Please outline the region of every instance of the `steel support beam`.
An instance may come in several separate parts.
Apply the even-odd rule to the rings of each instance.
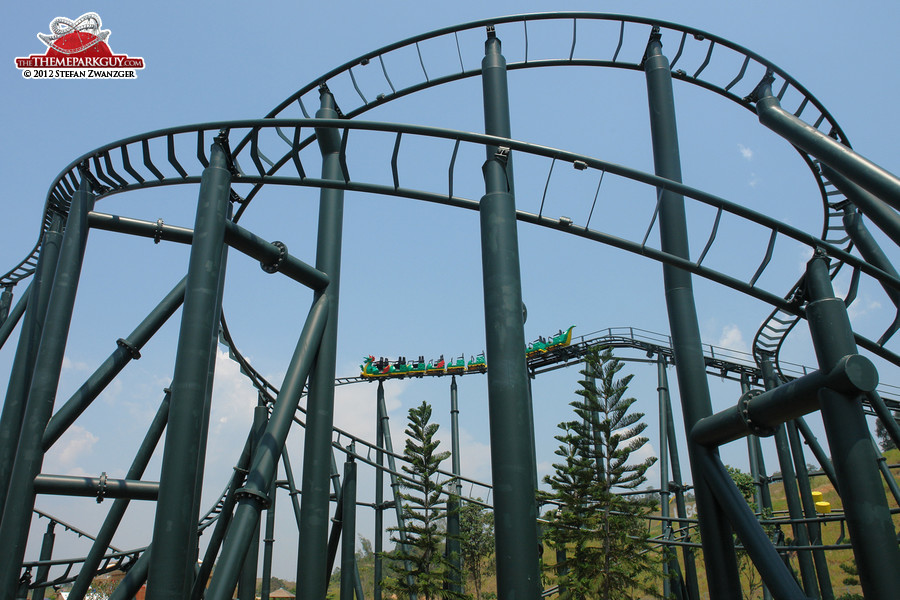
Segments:
[[[900,215],[892,208],[833,169],[822,163],[821,168],[826,178],[840,190],[862,214],[866,216],[896,244],[900,246]]]
[[[698,462],[703,465],[703,472],[712,492],[721,506],[725,508],[730,521],[768,589],[780,600],[809,600],[800,589],[789,570],[782,561],[774,546],[768,538],[745,500],[737,489],[718,455],[711,449],[702,448],[697,453]],[[739,595],[733,598],[743,597]]]
[[[186,278],[183,278],[159,304],[138,326],[127,338],[117,340],[117,348],[60,409],[58,409],[49,422],[43,436],[42,445],[45,451],[49,449],[69,427],[123,369],[129,362],[140,358],[140,350],[165,323],[183,303]]]
[[[663,520],[663,530],[667,529],[671,532],[669,499],[669,459],[667,438],[668,422],[668,412],[667,408],[669,400],[666,373],[666,358],[660,353],[657,358],[659,433],[659,442],[660,446],[659,457],[660,479],[660,513]],[[670,558],[667,551],[663,551],[662,556],[663,598],[670,598],[672,593],[672,584],[669,567]]]
[[[233,222],[226,221],[225,241],[233,248],[259,261],[266,272],[279,272],[299,283],[315,290],[322,290],[328,285],[329,279],[327,275],[288,253],[285,245],[280,242],[268,242]],[[161,221],[153,222],[103,213],[91,212],[89,216],[89,223],[93,228],[151,238],[157,242],[161,240],[190,244],[193,238],[193,231],[186,228],[163,224]]]
[[[148,573],[147,597],[151,600],[180,600],[189,596],[194,575],[197,519],[196,506],[201,468],[197,459],[205,453],[205,440],[208,386],[214,363],[215,344],[221,309],[221,286],[225,223],[229,209],[231,175],[228,156],[219,139],[211,147],[209,164],[202,176],[184,302],[171,391],[170,410],[162,463],[160,489],[152,539],[154,554]]]
[[[99,566],[106,552],[130,502],[128,498],[122,498],[115,501],[109,511],[95,539],[70,592],[69,599],[74,600],[80,600],[84,597]],[[126,475],[126,479],[136,480],[141,478],[158,444],[167,423],[170,398],[170,394],[167,390],[157,412],[146,433],[144,438]]]
[[[329,304],[327,298],[321,297],[314,302],[302,331],[264,433],[259,443],[245,486],[236,492],[237,506],[220,556],[217,563],[218,567],[207,592],[207,599],[230,598],[239,577],[240,567],[243,563],[258,522],[260,513],[268,503],[267,492],[271,489],[285,442],[306,381],[321,343],[328,319]]]
[[[667,308],[686,431],[688,435],[698,421],[712,413],[710,397],[690,273],[664,263],[663,270]],[[694,476],[699,521],[706,564],[710,595],[714,600],[740,597],[740,585],[730,527],[705,482],[703,462],[696,456],[701,450],[698,444],[688,441],[688,450]],[[644,57],[644,68],[647,84],[653,154],[656,175],[681,183],[682,179],[671,73],[668,60],[663,54],[658,31],[654,29]],[[659,224],[662,251],[686,259],[690,257],[683,195],[659,189]]]
[[[800,546],[809,546],[808,533],[804,523],[800,522],[804,517],[802,510],[796,473],[792,460],[790,449],[784,423],[778,423],[774,428],[774,437],[789,515],[792,521],[791,525],[793,536]],[[813,562],[809,551],[797,551],[797,557],[803,588],[810,597],[818,598],[818,589]],[[765,386],[768,392],[772,392],[789,384],[781,384],[770,361],[766,360],[761,364],[761,369]]]
[[[327,305],[328,319],[310,379],[309,388],[302,482],[302,494],[297,573],[297,597],[301,600],[320,600],[326,595],[327,579],[325,560],[328,536],[329,500],[329,470],[334,407],[334,381],[335,377],[343,213],[343,191],[338,189],[323,189],[320,193],[316,264],[316,269],[327,274],[331,280],[327,289],[316,293],[316,298],[322,298]],[[316,129],[316,135],[322,157],[322,179],[343,181],[340,150],[340,136],[335,129]],[[323,88],[320,92],[321,106],[316,114],[316,118],[337,118],[336,104],[330,92]]]
[[[479,202],[487,359],[491,367],[487,374],[488,384],[492,474],[494,489],[496,561],[498,596],[510,600],[532,599],[539,596],[540,584],[534,476],[532,467],[533,413],[529,405],[527,365],[522,350],[525,346],[523,313],[513,180],[508,149],[488,145],[483,170],[486,193]],[[499,40],[490,26],[482,66],[485,132],[490,135],[511,138],[506,65]]]
[[[875,390],[878,383],[877,369],[868,358],[855,354],[842,357],[827,374],[820,370],[808,374],[758,394],[751,392],[744,394],[736,405],[700,420],[691,431],[692,440],[706,446],[719,446],[753,433],[764,436],[773,435],[778,426],[818,409],[818,393],[820,389],[827,388],[853,394],[867,393]]]
[[[88,477],[57,475],[41,474],[34,479],[34,491],[38,494],[93,497],[99,500],[106,498],[125,498],[135,500],[156,500],[159,492],[159,483],[146,481],[123,479],[111,479],[104,476],[98,477]]]
[[[7,600],[13,597],[18,579],[18,571],[23,559],[34,506],[34,479],[40,472],[43,460],[41,438],[51,415],[58,386],[73,309],[87,241],[87,213],[91,210],[94,199],[88,174],[83,173],[79,189],[73,196],[62,242],[55,276],[47,307],[43,333],[34,361],[34,374],[31,378],[15,459],[11,473],[0,530],[0,599]]]
[[[757,99],[756,106],[759,121],[798,148],[809,154],[895,209],[900,211],[900,179],[878,165],[855,152],[847,146],[819,131],[783,109],[771,90],[771,79],[767,78],[760,85],[754,93]]]
[[[26,310],[32,287],[30,283],[9,313],[0,326],[0,349],[4,345]]]
[[[818,461],[823,471],[836,492],[840,495],[840,489],[831,459],[827,455],[810,428],[802,417],[799,417],[794,421],[797,426],[800,433]]]
[[[38,261],[29,291],[28,306],[20,333],[0,420],[0,521],[2,521],[3,509],[18,445],[30,385],[34,369],[34,363],[39,346],[62,243],[63,215],[54,212],[49,230],[45,232]]]
[[[341,549],[341,567],[340,600],[354,600],[356,565],[355,549],[356,527],[356,497],[357,485],[356,478],[357,466],[351,455],[344,464],[344,474],[341,501],[343,505]]]
[[[876,466],[876,458],[861,405],[861,397],[824,388],[819,393],[822,417],[842,495],[842,499],[863,593],[870,600],[888,599],[895,596],[900,586],[900,551],[884,491]],[[827,261],[817,254],[808,264],[805,278],[808,302],[806,312],[813,344],[821,370],[831,370],[844,356],[858,352],[844,301],[834,297]]]
[[[460,537],[460,510],[461,484],[458,478],[461,473],[460,460],[459,427],[458,388],[455,375],[451,376],[450,393],[451,433],[451,472],[457,478],[450,482],[451,489],[448,497],[446,522],[447,526],[446,555],[455,570],[449,574],[449,589],[453,592],[460,594],[464,592],[462,577],[462,563]]]
[[[250,533],[241,568],[238,584],[238,592],[237,596],[239,600],[254,600],[256,596],[256,585],[259,550],[260,522],[258,514],[256,522]],[[261,450],[260,444],[268,419],[268,410],[264,404],[258,404],[254,410],[254,419],[252,429],[252,440],[251,461],[253,465]],[[275,468],[272,475],[273,483],[277,472],[277,458],[274,458]],[[267,496],[265,504],[266,510],[270,505]],[[271,484],[265,491],[271,491]],[[237,505],[240,506],[240,498]],[[233,522],[237,525],[237,521]]]
[[[785,424],[796,474],[804,514],[807,519],[814,519],[818,516],[812,494],[808,470],[797,427],[793,420]],[[823,550],[814,548],[822,545],[821,534],[821,527],[817,521],[809,521],[801,526],[806,528],[809,543],[813,548],[811,552],[816,574],[820,596],[824,600],[834,600],[834,596],[826,558]]]
[[[381,582],[383,578],[383,564],[382,560],[384,529],[384,512],[385,508],[384,499],[384,433],[380,406],[384,401],[383,381],[379,381],[376,399],[377,404],[376,413],[376,449],[375,496],[375,513],[374,518],[375,522],[374,547],[374,600],[382,600],[382,593]]]
[[[52,558],[52,553],[55,541],[55,535],[54,530],[56,522],[52,520],[48,524],[47,529],[43,537],[41,549],[39,557],[39,561],[50,561]],[[50,569],[50,565],[41,565],[37,570],[34,583],[39,584],[47,582]],[[37,585],[34,590],[31,596],[32,600],[44,600],[46,586]]]
[[[274,555],[276,503],[277,486],[274,480],[269,493],[269,504],[266,510],[266,525],[263,543],[263,556],[262,579],[260,593],[260,600],[269,600],[269,596],[271,592],[271,588],[272,566]]]

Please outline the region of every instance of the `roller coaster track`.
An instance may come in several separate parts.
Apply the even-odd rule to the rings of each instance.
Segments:
[[[776,95],[795,116],[850,148],[847,136],[822,103],[786,71],[751,50],[702,30],[654,19],[582,12],[559,12],[484,19],[411,37],[355,58],[311,81],[269,112],[267,118],[284,118],[291,115],[309,117],[308,106],[314,106],[317,87],[327,86],[335,98],[340,114],[348,120],[393,100],[436,86],[481,74],[480,62],[466,66],[459,38],[492,25],[503,33],[510,71],[529,68],[563,66],[592,66],[641,71],[644,54],[634,51],[634,40],[645,41],[655,27],[664,41],[678,47],[671,61],[672,78],[707,89],[755,113],[753,93],[761,79],[771,74]],[[849,252],[852,247],[841,220],[846,199],[821,172],[812,156],[798,150],[810,169],[822,196],[823,218],[821,240]],[[54,184],[46,202],[41,232],[34,249],[22,262],[0,279],[0,285],[12,285],[33,273],[43,232],[49,227],[52,211],[67,212],[70,196],[78,184],[73,168],[68,168]],[[773,356],[776,362],[784,339],[803,315],[787,306],[776,306],[755,335],[753,346],[756,359]],[[571,43],[566,54],[539,57],[529,56],[529,24],[532,38],[546,22],[571,22]],[[115,192],[130,187],[112,166],[110,151],[121,151],[122,171],[145,181],[130,164],[127,146],[108,146],[78,160],[101,174],[105,169],[112,178],[98,177]],[[585,55],[579,45],[579,31],[584,39],[603,26],[616,41],[602,56]],[[152,159],[149,145],[143,139],[139,150],[132,146],[132,156],[140,155],[150,174],[146,186],[165,184],[172,181],[156,167],[164,161]],[[235,147],[234,160],[248,143],[258,172],[264,171],[260,161],[275,166],[258,149],[258,138],[252,131]],[[174,179],[191,180],[176,156],[172,134],[165,139],[167,165],[177,173]],[[404,85],[395,85],[399,78],[395,67],[415,52],[419,68],[403,74]],[[234,217],[237,222],[265,182],[260,177]],[[762,263],[751,281],[751,288],[770,258],[775,241],[774,231]],[[799,280],[781,297],[790,303],[801,287]],[[309,145],[315,137],[311,136],[286,142],[301,147]],[[202,164],[205,160],[202,136],[198,139],[197,156]],[[838,258],[831,263],[832,278],[845,262]],[[446,70],[447,55],[460,65],[458,69]],[[444,53],[441,61],[428,59],[439,49]]]
[[[13,286],[34,273],[42,239],[55,212],[66,215],[80,177],[91,178],[99,198],[136,189],[199,183],[201,169],[207,165],[206,144],[222,129],[244,134],[231,153],[233,182],[253,185],[244,199],[231,192],[240,206],[233,219],[236,223],[265,184],[334,188],[404,197],[477,210],[477,200],[454,196],[454,165],[461,152],[484,153],[484,146],[500,146],[544,160],[549,184],[556,163],[593,174],[599,179],[593,204],[587,199],[583,219],[544,216],[543,201],[531,211],[518,210],[518,220],[584,237],[677,266],[768,303],[775,308],[760,327],[754,339],[752,359],[774,358],[783,375],[790,376],[798,366],[781,361],[778,356],[787,335],[804,315],[798,300],[802,281],[793,284],[786,292],[763,289],[758,282],[769,266],[777,239],[788,238],[810,249],[823,251],[832,259],[830,273],[833,278],[845,264],[854,271],[850,302],[861,277],[868,277],[893,290],[900,291],[899,279],[850,254],[852,247],[841,220],[847,199],[821,172],[812,156],[797,150],[810,169],[822,197],[823,223],[821,235],[814,236],[728,201],[681,184],[587,156],[514,140],[442,129],[349,120],[373,108],[425,89],[481,74],[480,65],[466,66],[458,38],[490,26],[523,33],[504,36],[508,55],[522,58],[508,62],[508,70],[562,66],[603,67],[642,71],[643,54],[628,51],[630,39],[646,40],[654,27],[678,49],[671,61],[672,78],[707,89],[755,113],[753,92],[764,76],[775,76],[776,95],[796,117],[850,148],[846,135],[824,106],[789,74],[752,51],[701,30],[651,19],[588,13],[552,13],[486,19],[409,38],[358,57],[310,82],[261,119],[169,128],[106,145],[73,161],[54,181],[46,199],[43,219],[36,246],[21,262],[0,278],[0,286]],[[716,210],[716,220],[699,257],[692,262],[665,253],[647,242],[655,224],[657,207],[642,228],[643,238],[627,239],[589,227],[604,176],[615,176],[674,191]],[[714,247],[719,223],[723,214],[761,226],[769,232],[769,242],[753,275],[720,272],[702,264]],[[401,186],[400,147],[415,137],[443,140],[449,149],[446,167],[446,189],[415,190]],[[532,373],[539,374],[577,361],[589,348],[602,344],[636,349],[672,357],[665,337],[629,329],[629,334],[607,330],[529,362]],[[393,186],[353,180],[345,164],[349,145],[365,138],[365,132],[391,133],[396,139],[390,164]],[[302,129],[336,128],[342,132],[343,182],[307,177],[301,156],[316,135],[301,136]],[[546,21],[572,22],[569,56],[529,58],[529,34]],[[750,360],[704,345],[707,371],[717,375],[758,377],[757,367]],[[579,33],[601,25],[618,31],[617,41],[607,56],[596,57],[579,55]],[[320,85],[334,93],[343,120],[310,120],[307,108]],[[271,401],[278,390],[251,368],[236,349],[223,320],[223,338],[255,387]],[[429,73],[428,50],[434,50],[441,43],[459,56],[459,70]],[[364,460],[374,446],[336,428],[335,447]],[[392,63],[409,51],[417,54],[422,73],[405,74],[403,87],[394,86]],[[899,366],[900,356],[884,347],[891,335],[876,341],[857,335],[857,344]],[[377,61],[383,78],[369,90],[373,77],[361,84],[362,72],[375,70]],[[104,568],[114,564],[114,558],[134,560],[136,551],[108,555]],[[165,240],[172,231],[160,221],[155,234]],[[203,528],[216,519],[218,502],[202,521]],[[337,385],[357,383],[361,377],[338,378]],[[739,64],[730,75],[716,65]],[[366,453],[353,450],[357,444],[367,447]]]

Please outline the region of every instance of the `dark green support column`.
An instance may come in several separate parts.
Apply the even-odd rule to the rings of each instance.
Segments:
[[[667,419],[667,443],[670,460],[671,471],[675,494],[676,511],[680,528],[687,528],[691,526],[687,519],[687,512],[684,494],[684,487],[672,409],[666,370],[663,371],[661,381],[665,395],[665,404]],[[699,586],[693,548],[689,546],[682,546],[683,561],[685,566],[685,577],[686,591],[690,600],[700,600]],[[691,541],[691,536],[687,534],[685,541]]]
[[[384,523],[384,474],[383,470],[384,464],[384,428],[382,422],[380,406],[384,401],[383,381],[379,381],[377,390],[376,401],[379,406],[376,411],[376,448],[375,496],[374,573],[374,600],[382,600],[382,593],[381,582],[383,578],[383,565],[381,555],[383,551]]]
[[[451,378],[450,392],[451,422],[451,465],[452,473],[456,479],[451,484],[451,492],[448,498],[447,511],[447,528],[446,555],[457,570],[450,574],[449,590],[462,594],[463,588],[461,576],[462,570],[460,539],[460,510],[461,484],[458,478],[461,474],[458,417],[459,413],[458,402],[458,389],[455,374]]]
[[[356,565],[355,552],[356,522],[356,474],[357,466],[351,455],[344,464],[344,477],[342,491],[343,514],[341,552],[341,573],[340,600],[354,600],[354,596]]]
[[[0,327],[4,324],[9,315],[13,297],[11,284],[3,287],[3,291],[0,294]]]
[[[884,491],[876,466],[876,458],[861,405],[862,395],[854,397],[824,387],[819,394],[822,417],[842,495],[842,500],[863,592],[868,600],[892,599],[900,588],[900,551]],[[825,258],[817,255],[807,264],[806,281],[808,302],[806,312],[813,344],[821,370],[832,368],[845,356],[857,352],[852,330],[843,300],[835,298]]]
[[[267,426],[259,445],[244,487],[236,491],[237,505],[214,576],[205,597],[212,599],[224,599],[231,598],[252,537],[256,529],[260,513],[268,503],[266,492],[270,490],[276,474],[278,462],[302,394],[304,383],[308,377],[328,321],[328,304],[326,298],[319,298],[314,303],[301,333]]]
[[[259,542],[260,526],[258,518],[249,538],[238,584],[238,600],[255,600],[257,568],[259,555]],[[251,461],[256,461],[261,450],[260,445],[268,418],[268,411],[264,405],[258,405],[254,411]]]
[[[405,545],[407,538],[405,523],[402,508],[402,499],[400,495],[400,482],[397,471],[389,425],[389,419],[384,399],[383,383],[379,381],[377,396],[377,414],[381,423],[384,445],[388,460],[388,467],[392,491],[393,503],[399,531],[398,536],[404,551],[408,551],[409,547]],[[403,563],[407,573],[413,569],[411,565],[408,561]],[[416,596],[410,593],[410,600],[416,600]]]
[[[0,420],[0,521],[2,521],[3,508],[18,444],[29,389],[34,369],[34,363],[43,329],[62,241],[63,215],[54,212],[50,228],[44,235],[41,246],[41,251],[30,288],[28,305],[19,338]]]
[[[251,430],[247,438],[242,452],[235,466],[234,471],[228,485],[226,495],[220,509],[220,514],[209,540],[206,550],[192,588],[190,599],[199,600],[204,593],[220,549],[233,516],[237,490],[242,488],[249,470],[253,431]]]
[[[114,501],[103,523],[74,583],[69,595],[70,600],[81,600],[87,592],[94,576],[106,552],[130,502],[126,497]],[[164,398],[126,475],[126,479],[138,480],[142,477],[145,470],[161,437],[167,422],[170,398],[170,393],[166,391]]]
[[[815,503],[812,497],[812,492],[809,475],[798,431],[795,423],[791,421],[785,424],[794,464],[800,493],[800,498],[804,514],[807,519],[813,519],[818,516],[815,507]],[[802,526],[806,528],[810,545],[815,547],[811,552],[815,568],[819,589],[822,600],[834,600],[833,592],[827,562],[824,551],[814,546],[822,546],[821,533],[821,528],[818,522],[811,521]]]
[[[754,496],[758,514],[764,515],[771,514],[771,499],[769,495],[768,485],[764,467],[760,440],[759,436],[750,433],[747,437],[748,454],[751,476],[755,487]],[[751,391],[748,374],[742,374],[740,383],[743,396]],[[763,586],[763,592],[764,600],[771,600],[771,593],[767,587]]]
[[[797,426],[800,433],[806,443],[810,448],[836,492],[840,495],[840,488],[834,470],[832,462],[819,443],[818,440],[802,417],[799,417],[793,421]]]
[[[149,547],[127,572],[125,576],[110,596],[108,600],[132,600],[143,585],[147,579],[149,566],[152,559],[151,549]]]
[[[271,585],[272,567],[275,537],[275,516],[277,485],[273,482],[269,495],[269,505],[266,510],[266,523],[265,536],[263,542],[264,546],[263,557],[262,583],[260,593],[260,600],[269,600],[269,596],[271,591]]]
[[[534,476],[532,469],[532,413],[528,401],[526,361],[522,350],[525,346],[515,207],[508,149],[489,146],[483,170],[486,192],[480,203],[480,213],[487,359],[491,367],[488,372],[489,414],[495,514],[496,558],[498,596],[507,600],[537,599],[540,591]],[[482,62],[485,129],[487,134],[510,138],[509,107],[505,60],[501,53],[501,44],[490,27],[485,45],[485,56]]]
[[[809,546],[809,535],[804,523],[795,522],[804,518],[796,472],[793,464],[785,426],[782,424],[775,427],[774,437],[789,515],[794,522],[791,526],[794,540],[801,546]],[[802,550],[797,552],[797,559],[803,588],[807,595],[813,598],[818,598],[819,594],[814,565],[810,550]],[[767,390],[773,390],[781,384],[771,363],[767,359],[761,366],[765,386]]]
[[[320,194],[316,264],[316,268],[330,277],[330,284],[324,292],[317,292],[316,298],[325,298],[328,306],[328,320],[310,380],[304,446],[304,462],[302,478],[302,495],[297,578],[297,598],[303,600],[321,600],[325,595],[327,588],[325,557],[328,535],[329,501],[329,466],[334,405],[334,387],[337,335],[343,211],[343,190],[323,189]],[[340,153],[340,135],[334,129],[317,129],[316,134],[322,156],[322,179],[343,181]],[[316,114],[316,118],[338,118],[333,96],[324,88],[320,91],[321,107]]]
[[[220,299],[225,221],[229,207],[231,173],[223,139],[217,139],[211,148],[209,166],[203,171],[188,271],[181,325],[172,384],[169,417],[162,464],[160,488],[152,540],[155,551],[148,572],[147,597],[151,600],[180,600],[189,596],[196,558],[194,551],[197,523],[195,507],[200,473],[198,459],[205,450],[201,443],[206,428],[204,422],[209,374],[220,315]]]
[[[55,541],[55,534],[54,530],[56,522],[51,520],[48,524],[47,529],[43,537],[41,549],[39,557],[39,561],[50,561],[52,558],[52,553]],[[41,565],[37,570],[34,582],[36,584],[46,583],[50,569],[49,565]],[[40,586],[35,588],[31,596],[32,600],[44,600],[46,586]]]
[[[658,390],[659,437],[660,443],[659,457],[660,473],[660,506],[663,530],[671,535],[671,529],[669,499],[669,464],[667,436],[668,424],[668,394],[666,374],[666,358],[660,353],[657,358]],[[663,598],[669,598],[672,592],[669,568],[670,556],[667,548],[662,556]]]
[[[43,436],[42,444],[45,451],[51,447],[68,428],[131,360],[140,359],[140,350],[183,303],[186,278],[181,280],[173,289],[127,338],[118,340],[116,349],[63,406],[58,409],[49,422]]]
[[[35,497],[33,480],[40,472],[43,460],[41,437],[51,415],[57,390],[88,235],[87,214],[92,208],[94,199],[88,173],[82,173],[82,179],[77,192],[73,195],[65,233],[61,244],[58,263],[46,311],[44,330],[34,361],[34,373],[31,379],[23,416],[19,440],[8,488],[12,492],[6,496],[0,531],[0,598],[6,600],[14,596],[20,566],[23,560]]]
[[[712,414],[711,404],[690,273],[664,263],[663,268],[667,308],[686,431],[688,435],[688,451],[694,477],[696,499],[710,594],[714,600],[740,597],[740,586],[730,526],[704,480],[703,463],[696,455],[702,451],[690,438],[690,432],[697,421]],[[644,68],[647,84],[654,162],[656,175],[678,182],[682,181],[671,74],[668,59],[663,55],[658,31],[654,30],[644,58]],[[660,188],[659,221],[662,251],[686,259],[690,258],[683,196]]]
[[[6,318],[0,326],[0,349],[4,345],[26,310],[32,287],[30,283]]]

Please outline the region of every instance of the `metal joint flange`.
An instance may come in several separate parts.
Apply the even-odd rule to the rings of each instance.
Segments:
[[[240,500],[246,498],[252,498],[258,503],[259,503],[262,509],[268,508],[270,501],[269,497],[265,494],[251,488],[243,487],[235,491],[235,499]]]
[[[163,232],[164,221],[160,218],[161,219],[157,219],[156,226],[156,230],[155,230],[153,239],[155,244],[157,244],[161,241]]]
[[[265,263],[261,261],[259,266],[267,273],[272,274],[278,272],[287,254],[287,247],[283,242],[275,241],[271,243],[279,250],[279,255],[271,262]]]
[[[751,390],[743,394],[738,401],[738,407],[741,418],[751,433],[760,437],[768,437],[774,435],[776,428],[764,426],[753,421],[750,415],[749,404],[752,399],[762,394],[763,390]]]
[[[100,477],[97,496],[96,501],[99,504],[103,502],[107,489],[107,473],[103,471]]]
[[[118,346],[124,348],[130,355],[132,359],[137,360],[141,358],[141,354],[138,348],[130,342],[123,338],[119,338],[116,342]]]

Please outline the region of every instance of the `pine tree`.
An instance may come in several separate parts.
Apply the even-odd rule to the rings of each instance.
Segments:
[[[555,453],[564,460],[554,465],[555,473],[544,479],[553,492],[542,494],[542,498],[557,505],[546,530],[549,545],[558,551],[565,550],[567,558],[556,574],[557,581],[571,598],[603,598],[607,600],[630,597],[631,588],[642,588],[647,574],[657,569],[649,551],[648,535],[642,517],[650,508],[648,501],[628,499],[618,492],[635,489],[646,481],[645,473],[656,461],[655,456],[633,464],[631,455],[645,445],[648,439],[640,436],[647,425],[640,422],[644,413],[628,412],[636,399],[624,397],[632,377],[616,378],[623,365],[608,349],[592,352],[585,357],[584,379],[579,382],[578,399],[570,403],[578,419],[559,424],[563,432],[555,438],[562,443]]]
[[[424,402],[420,406],[409,409],[404,456],[406,462],[401,469],[409,476],[403,479],[401,496],[402,504],[402,513],[405,523],[406,541],[402,544],[398,536],[390,538],[396,543],[395,550],[384,555],[389,560],[408,565],[409,571],[398,570],[396,577],[387,578],[382,584],[384,588],[396,592],[400,598],[414,593],[420,600],[433,600],[439,598],[456,598],[462,596],[444,588],[454,567],[443,552],[446,536],[441,524],[446,517],[445,504],[441,496],[446,496],[444,488],[450,481],[439,482],[438,470],[442,461],[449,457],[449,452],[438,452],[439,441],[434,438],[439,426],[430,422],[432,411],[431,406]],[[399,527],[392,527],[390,531],[399,532]]]

